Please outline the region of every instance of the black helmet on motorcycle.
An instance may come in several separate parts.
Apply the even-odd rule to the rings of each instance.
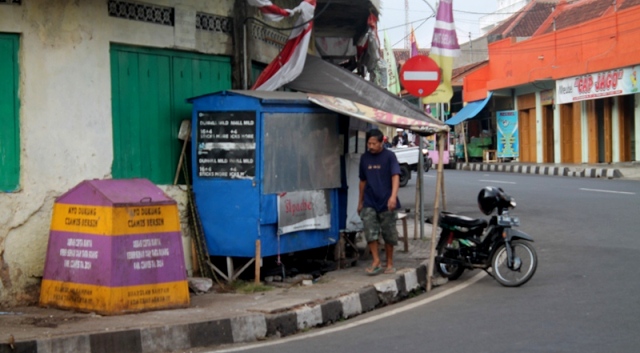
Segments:
[[[486,215],[490,215],[498,205],[501,198],[502,189],[490,186],[485,187],[479,192],[477,200],[479,209]]]

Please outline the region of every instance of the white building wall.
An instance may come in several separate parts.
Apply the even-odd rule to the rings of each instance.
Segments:
[[[588,101],[580,101],[581,109],[581,129],[582,127],[581,136],[581,143],[582,145],[581,150],[582,154],[581,159],[581,163],[588,163],[589,142],[588,127],[587,103]]]
[[[535,115],[536,123],[536,163],[542,163],[544,159],[543,150],[543,132],[542,113],[542,109],[540,93],[539,91],[535,91],[535,97],[536,117]]]
[[[553,106],[553,115],[554,137],[554,163],[561,163],[562,143],[561,119],[560,114],[560,108],[554,101]]]
[[[230,54],[231,38],[226,35],[195,30],[195,12],[199,11],[222,16],[231,16],[233,0],[200,1],[196,0],[171,1],[161,0],[145,2],[176,8],[176,27],[112,17],[108,16],[107,0],[30,0],[18,5],[0,5],[0,33],[20,33],[19,70],[21,173],[20,190],[13,193],[0,193],[0,306],[37,301],[39,280],[43,272],[52,208],[55,198],[85,179],[110,178],[113,159],[109,47],[111,43],[162,48],[177,48],[215,54]],[[177,187],[165,186],[165,191],[183,206],[186,197]]]

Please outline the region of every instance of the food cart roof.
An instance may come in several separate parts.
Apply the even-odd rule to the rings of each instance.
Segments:
[[[326,108],[359,118],[373,114],[373,118],[376,122],[395,127],[408,128],[424,135],[450,130],[444,123],[430,116],[419,109],[385,90],[343,68],[311,55],[307,55],[303,71],[296,79],[286,85],[288,88],[303,92],[308,93],[311,101]],[[365,107],[364,111],[353,112],[352,109]],[[340,108],[343,103],[350,103],[349,106]]]

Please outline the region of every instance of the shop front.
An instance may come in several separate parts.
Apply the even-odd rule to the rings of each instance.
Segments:
[[[637,72],[640,66],[633,66],[556,80],[556,103],[559,108],[559,115],[561,131],[561,161],[575,163],[606,163],[632,161],[637,159],[639,147],[636,142],[640,133],[638,121],[640,114],[637,106],[638,96]]]

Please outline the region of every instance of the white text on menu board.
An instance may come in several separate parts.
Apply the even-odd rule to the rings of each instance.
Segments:
[[[221,140],[225,139],[226,140],[230,139],[234,140],[243,139],[249,139],[254,140],[254,133],[238,133],[238,129],[233,129],[228,132],[230,133],[225,133],[215,134],[213,129],[202,128],[200,131],[200,139],[212,139]]]
[[[254,126],[255,122],[251,120],[219,120],[221,121],[215,120],[200,120],[200,126]]]

